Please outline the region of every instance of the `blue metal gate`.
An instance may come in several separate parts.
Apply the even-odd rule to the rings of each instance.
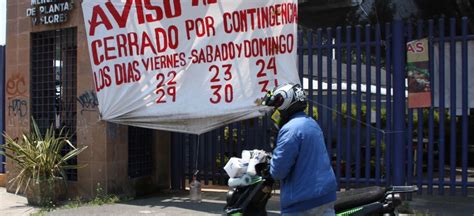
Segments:
[[[473,171],[473,162],[474,144],[473,139],[468,137],[468,128],[474,124],[474,120],[469,114],[474,95],[471,88],[473,77],[468,62],[474,60],[474,53],[468,49],[474,36],[469,34],[467,17],[460,20],[451,19],[447,22],[443,19],[408,23],[400,21],[379,25],[353,26],[300,31],[298,35],[298,57],[300,77],[310,99],[308,114],[314,117],[322,127],[340,188],[351,188],[366,185],[393,185],[416,184],[431,195],[436,187],[439,194],[444,194],[444,189],[448,186],[452,195],[458,189],[466,196],[468,187],[474,187],[474,177],[469,178],[469,166]],[[172,188],[183,189],[196,168],[201,171],[199,177],[207,184],[226,185],[226,174],[222,168],[230,157],[239,156],[242,149],[271,149],[270,144],[274,138],[268,116],[232,124],[200,136],[173,133],[172,156]],[[432,96],[432,106],[428,108],[407,109],[406,76],[406,41],[428,37]],[[449,104],[445,99],[449,94]]]
[[[272,133],[270,125],[270,119],[266,117],[261,117],[231,124],[204,134],[199,136],[179,133],[173,133],[171,151],[172,156],[171,167],[171,180],[173,189],[184,189],[186,184],[186,180],[191,181],[194,171],[199,170],[198,178],[202,180],[205,184],[226,185],[228,177],[223,168],[227,161],[232,157],[241,157],[240,153],[245,149],[262,149],[267,151],[271,151],[271,147]]]
[[[424,37],[429,38],[429,69],[431,76],[431,88],[435,92],[432,96],[432,107],[424,109],[408,109],[407,138],[407,150],[406,183],[411,184],[416,184],[420,187],[425,186],[428,194],[432,194],[435,187],[439,195],[445,194],[445,189],[449,186],[449,193],[453,195],[460,192],[466,196],[468,192],[468,187],[474,187],[473,173],[467,173],[474,170],[474,137],[468,133],[468,128],[474,126],[474,118],[468,114],[472,113],[474,92],[472,87],[474,78],[472,73],[474,68],[469,62],[474,60],[474,35],[469,35],[469,20],[465,17],[460,20],[452,18],[448,20],[442,19],[425,22],[419,22],[415,25],[407,25],[406,31],[408,40]]]

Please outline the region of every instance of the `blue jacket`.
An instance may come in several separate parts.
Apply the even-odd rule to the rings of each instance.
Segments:
[[[282,213],[300,212],[320,206],[336,200],[337,181],[329,159],[324,140],[322,131],[317,123],[303,112],[300,112],[293,115],[290,119],[280,130],[278,135],[276,148],[274,149],[270,165],[270,172],[272,177],[277,180],[281,180],[281,192],[280,196],[281,208]]]

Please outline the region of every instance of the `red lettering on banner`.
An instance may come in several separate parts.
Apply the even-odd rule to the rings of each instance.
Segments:
[[[163,19],[163,9],[162,11],[161,7],[152,5],[150,1],[152,0],[144,0],[144,2],[145,8],[151,11],[154,11],[155,13],[155,17],[151,14],[147,14],[146,17],[146,21],[148,22],[152,22],[159,21]]]
[[[125,35],[121,34],[122,35],[117,35],[117,42],[118,56],[127,56],[127,37]]]
[[[89,36],[91,36],[95,35],[95,31],[96,27],[103,24],[107,30],[109,30],[113,28],[108,18],[105,14],[105,13],[99,5],[97,5],[93,7],[92,16],[91,20],[89,22],[90,26],[89,31]],[[101,18],[100,19],[100,20],[97,19]]]
[[[214,25],[214,21],[213,17],[207,15],[204,19],[200,18],[198,18],[194,20],[190,19],[185,21],[185,23],[187,38],[189,40],[191,39],[191,35],[190,32],[194,30],[195,32],[195,36],[199,37],[208,36],[206,37],[213,36],[216,34],[216,33]]]
[[[103,55],[99,55],[97,49],[100,47],[102,47],[102,41],[100,40],[94,40],[96,41],[92,41],[91,46],[92,55],[93,59],[93,63],[96,65],[97,65],[101,64],[104,60],[104,56]]]
[[[172,49],[176,49],[178,46],[178,28],[173,25],[168,28],[168,31],[162,28],[156,28],[155,31],[156,44],[156,48],[158,52],[165,52],[168,48]],[[144,34],[146,34],[145,31]]]
[[[153,71],[162,69],[173,68],[177,68],[182,67],[186,65],[185,53],[174,53],[174,54],[159,56],[150,57],[145,59],[141,59],[143,66],[144,66],[146,71]]]
[[[218,1],[216,0],[202,0],[202,1],[204,5],[209,4],[214,4]],[[192,0],[192,6],[198,6],[200,0]]]
[[[176,17],[181,16],[181,7],[180,0],[164,0],[164,4],[165,14],[167,18],[172,18]],[[173,1],[173,6],[174,10],[172,9],[170,1]]]
[[[139,62],[135,60],[135,61],[132,62],[115,64],[114,66],[115,72],[115,82],[117,86],[121,85],[122,84],[135,82],[139,81],[141,77],[141,73],[138,69],[139,65]]]
[[[156,54],[162,53],[169,49],[177,49],[179,45],[178,36],[178,28],[172,24],[168,29],[158,28],[154,29],[154,34],[151,38],[146,31],[142,32],[139,39],[138,33],[130,32],[126,34],[118,34],[114,36],[109,36],[102,39],[91,41],[91,50],[93,62],[95,65],[99,65],[106,61],[128,56],[143,55],[149,50],[151,53]]]
[[[279,85],[278,84],[278,80],[276,77],[277,73],[277,69],[275,59],[275,57],[271,57],[267,63],[264,59],[260,59],[256,61],[256,65],[260,68],[258,73],[256,74],[257,79],[263,79],[258,82],[258,83],[261,87],[261,92],[265,93],[266,92],[267,92],[274,87]],[[274,86],[271,88],[269,86],[270,80],[274,80]],[[270,74],[274,74],[270,76],[274,76],[269,78],[269,73]]]
[[[110,37],[106,37],[105,36],[104,41],[105,59],[108,60],[116,59],[117,57],[110,52],[115,51],[116,47],[116,46],[113,45],[113,42],[111,45],[109,41],[113,41],[114,37],[112,36],[108,36]]]
[[[106,87],[109,87],[111,84],[111,78],[109,74],[108,73],[110,72],[110,68],[107,66],[104,67],[97,72],[93,72],[94,76],[95,83],[96,87],[96,92],[98,92]]]
[[[190,55],[193,64],[208,63],[219,61],[226,61],[244,57],[248,58],[270,56],[281,54],[292,53],[294,49],[294,37],[292,33],[287,35],[282,35],[273,37],[261,38],[256,38],[245,40],[240,43],[229,42],[216,45],[207,45],[200,49],[192,49]]]
[[[225,85],[217,84],[222,80],[218,77],[220,77],[220,68],[216,65],[211,65],[209,68],[209,72],[214,74],[210,80],[211,85],[210,87],[212,91],[212,95],[209,99],[209,100],[212,104],[216,104],[220,103],[222,98],[224,98],[225,103],[231,103],[233,100],[233,87],[230,81],[232,78],[232,71],[231,73],[232,65],[230,64],[226,64],[222,65],[222,69],[224,69],[224,77],[223,79],[227,82]]]
[[[115,7],[112,2],[109,1],[106,3],[105,4],[107,8],[115,20],[119,27],[120,28],[124,28],[126,25],[130,11],[132,2],[134,0],[127,0],[124,6],[124,8],[121,14],[119,14],[119,13]],[[136,7],[139,8],[143,13],[143,9],[140,7]]]
[[[135,8],[138,21],[138,24],[143,24],[146,22],[157,22],[163,20],[165,16],[168,19],[181,16],[182,12],[180,0],[163,0],[163,6],[153,5],[150,0],[144,0],[144,4],[141,0],[126,0],[126,1],[121,12],[118,11],[116,6],[110,1],[106,2],[105,6],[108,11],[119,28],[125,28],[130,17],[130,12],[132,8]],[[113,28],[110,19],[106,14],[104,10],[99,4],[93,7],[91,18],[89,21],[90,26],[88,31],[90,36],[95,36],[96,28],[104,24],[105,30],[110,30]],[[164,14],[162,13],[164,8]]]
[[[156,77],[156,79],[158,82],[158,84],[156,88],[155,93],[158,97],[156,101],[158,104],[170,102],[166,100],[167,96],[171,97],[171,102],[175,102],[176,100],[176,87],[177,83],[174,79],[176,78],[177,74],[175,71],[171,71],[166,74],[166,77],[164,73],[158,73]],[[165,85],[165,79],[167,78],[168,80]]]
[[[139,52],[138,37],[137,33],[133,32],[131,32],[127,34],[128,38],[128,42],[129,50],[130,55],[135,55],[132,53],[134,53],[138,54]],[[135,53],[134,51],[135,49]]]
[[[156,56],[157,52],[151,41],[151,40],[148,35],[149,34],[142,34],[142,44],[140,52],[141,54],[145,53],[145,49],[148,48],[149,48]]]
[[[246,9],[238,11],[226,12],[223,15],[223,22],[224,32],[228,33],[228,34],[236,32],[247,32],[252,31],[256,29],[260,29],[295,23],[296,23],[298,18],[297,4],[291,3],[283,3],[260,8],[254,8]]]

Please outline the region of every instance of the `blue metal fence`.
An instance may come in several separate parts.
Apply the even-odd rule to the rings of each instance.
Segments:
[[[450,19],[446,23],[444,19],[423,21],[412,23],[400,21],[384,24],[318,29],[314,31],[303,30],[298,33],[298,66],[301,80],[310,98],[308,114],[316,118],[324,132],[327,145],[340,188],[350,188],[368,185],[392,185],[417,184],[421,189],[419,193],[433,194],[435,189],[442,196],[446,187],[451,195],[459,191],[466,196],[468,187],[474,187],[474,178],[469,175],[474,169],[474,147],[474,140],[468,132],[474,121],[470,114],[474,105],[472,92],[473,78],[468,61],[474,61],[470,40],[474,48],[474,36],[469,34],[467,17],[460,20]],[[200,136],[173,133],[172,158],[173,189],[183,189],[195,169],[200,169],[200,178],[207,184],[226,184],[226,175],[222,168],[230,157],[239,156],[242,149],[260,149],[271,150],[270,144],[274,138],[268,116],[232,124]],[[406,76],[406,41],[428,37],[429,45],[429,71],[431,76],[432,106],[427,108],[407,109]]]
[[[5,105],[5,46],[0,46],[0,98],[0,131],[3,135],[4,129],[4,117],[5,111],[4,113]],[[4,163],[5,161],[5,157],[1,155],[0,156],[0,173],[5,173],[5,167]],[[4,142],[4,138],[2,134],[0,137],[0,144],[1,146]]]
[[[263,149],[267,151],[271,151],[271,147],[270,142],[274,137],[269,124],[270,118],[264,117],[252,119],[230,124],[226,126],[201,135],[200,136],[187,134],[177,133],[172,133],[172,144],[171,148],[172,160],[171,166],[172,186],[173,189],[184,189],[186,182],[191,180],[196,170],[199,170],[198,177],[205,184],[226,185],[228,177],[223,168],[229,158],[234,157],[240,157],[240,153],[245,149]]]
[[[469,166],[472,172],[474,165],[473,158],[468,158],[469,153],[474,154],[474,145],[472,139],[468,139],[468,127],[473,124],[473,118],[469,116],[469,111],[473,106],[469,102],[470,92],[468,70],[469,65],[468,59],[472,60],[474,57],[473,53],[468,53],[468,42],[474,39],[473,35],[468,35],[468,18],[463,18],[459,21],[453,18],[447,22],[443,19],[424,22],[420,21],[415,24],[407,24],[407,39],[429,38],[429,71],[431,75],[431,89],[436,92],[432,94],[432,106],[424,109],[408,109],[407,145],[407,171],[406,180],[407,184],[417,184],[420,188],[425,185],[427,194],[433,194],[435,188],[441,196],[445,193],[445,188],[449,187],[449,193],[453,195],[459,192],[466,196],[468,187],[474,186],[474,179],[468,179]],[[460,53],[455,52],[458,48],[462,49]],[[420,189],[419,193],[424,192]]]

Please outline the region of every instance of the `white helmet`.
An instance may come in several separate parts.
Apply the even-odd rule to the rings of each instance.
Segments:
[[[286,84],[276,87],[274,91],[267,93],[263,101],[263,105],[272,106],[276,108],[281,111],[285,111],[297,103],[306,105],[307,101],[304,91],[299,84],[293,84],[289,83],[291,84]]]

